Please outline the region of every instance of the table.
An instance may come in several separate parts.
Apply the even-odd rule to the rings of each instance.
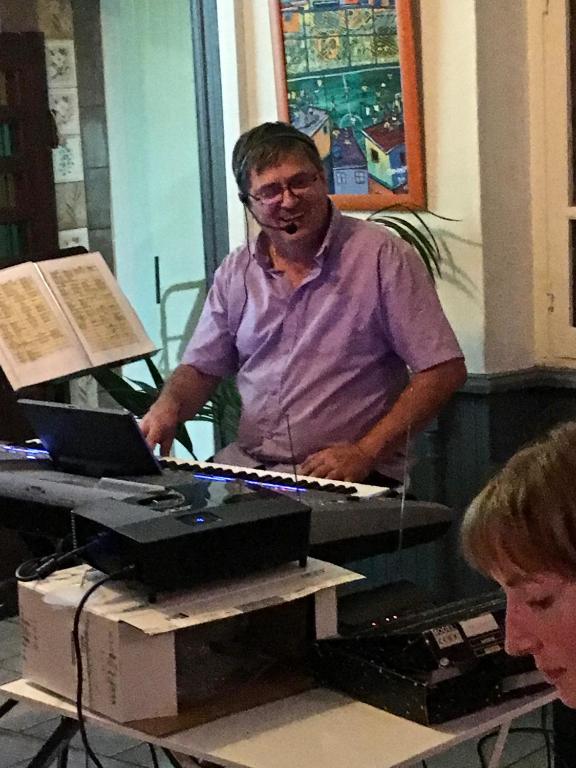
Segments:
[[[461,719],[430,727],[409,721],[325,688],[317,688],[307,692],[163,737],[154,737],[130,726],[117,723],[92,713],[86,712],[86,721],[175,752],[179,752],[237,768],[347,768],[354,764],[366,768],[407,768],[425,759],[441,753],[464,741],[476,738],[494,729],[500,729],[488,768],[498,767],[511,721],[556,699],[555,690],[512,700],[503,704],[485,709]],[[13,699],[48,708],[67,718],[76,718],[73,703],[36,687],[23,679],[0,686],[0,691]]]

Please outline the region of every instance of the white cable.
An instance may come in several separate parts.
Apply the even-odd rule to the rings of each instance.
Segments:
[[[409,417],[406,433],[405,452],[402,479],[402,483],[400,505],[400,512],[399,529],[397,553],[398,555],[398,578],[402,578],[402,559],[405,509],[407,488],[409,481],[408,469],[409,463],[409,451],[412,425],[413,405],[413,388],[409,384],[410,390]]]

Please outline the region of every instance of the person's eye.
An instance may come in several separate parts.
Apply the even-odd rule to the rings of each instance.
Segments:
[[[293,178],[290,183],[290,187],[293,189],[302,190],[308,189],[314,182],[316,178],[316,175],[307,174],[303,174]]]
[[[537,599],[532,599],[527,601],[527,605],[531,608],[538,610],[545,610],[549,608],[553,605],[555,599],[554,595],[550,595],[545,597]]]

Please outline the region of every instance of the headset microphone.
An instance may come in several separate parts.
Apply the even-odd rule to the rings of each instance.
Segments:
[[[261,227],[285,232],[290,235],[294,235],[298,230],[298,225],[294,222],[290,222],[284,226],[276,226],[269,224],[263,224],[251,208],[249,202],[249,195],[241,193],[238,196],[240,200],[248,209],[252,216]]]
[[[264,228],[280,231],[282,231],[290,235],[294,235],[298,230],[298,226],[295,222],[291,222],[283,226],[277,226],[269,224],[264,224],[256,217],[252,211],[251,212],[253,217],[260,226]]]

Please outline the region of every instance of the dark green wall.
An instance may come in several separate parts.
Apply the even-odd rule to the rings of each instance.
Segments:
[[[471,571],[460,557],[458,539],[459,522],[466,507],[487,481],[520,447],[539,436],[556,424],[576,418],[576,372],[566,369],[533,368],[528,370],[496,375],[471,375],[463,389],[457,393],[442,413],[416,441],[417,462],[411,474],[412,482],[411,490],[421,499],[443,502],[455,510],[457,520],[451,531],[440,541],[405,554],[403,576],[431,586],[443,599],[452,600],[495,586]]]

